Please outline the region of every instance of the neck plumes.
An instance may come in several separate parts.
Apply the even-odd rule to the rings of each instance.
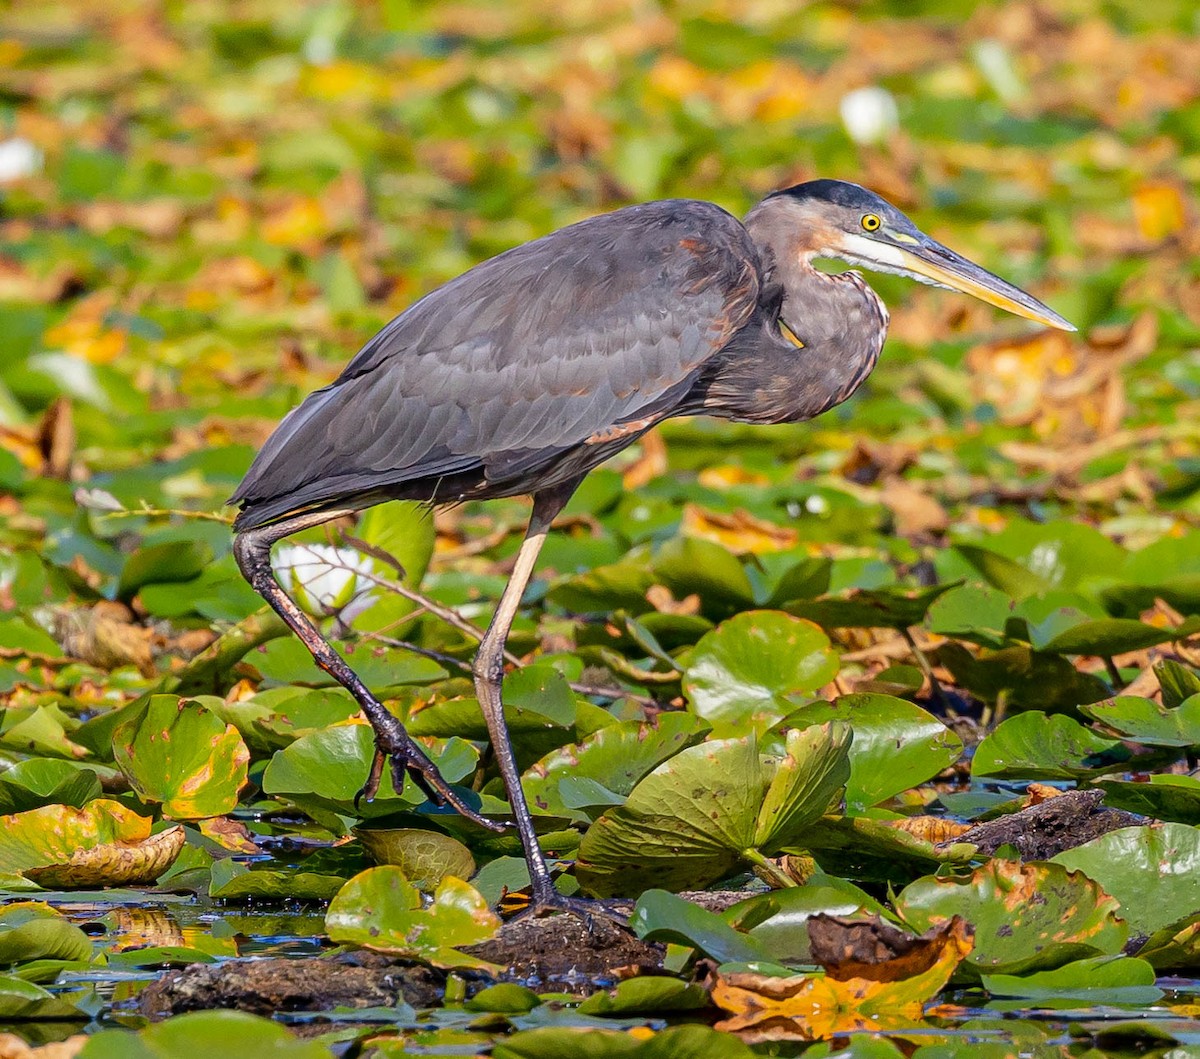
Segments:
[[[834,232],[824,230],[814,218],[793,215],[800,211],[789,201],[769,197],[757,206],[746,219],[746,226],[762,257],[764,285],[759,318],[746,328],[710,389],[709,398],[713,405],[730,402],[736,392],[742,395],[735,418],[758,422],[794,422],[814,418],[850,397],[875,366],[886,335],[889,315],[879,298],[856,273],[829,275],[814,268],[810,261],[833,245]],[[780,321],[802,345],[798,345],[780,331]]]

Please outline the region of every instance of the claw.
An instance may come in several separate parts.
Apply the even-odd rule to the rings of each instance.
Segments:
[[[530,906],[515,916],[514,921],[529,918],[538,919],[548,915],[564,913],[575,916],[582,921],[589,934],[595,933],[595,917],[601,917],[624,927],[628,927],[629,915],[605,901],[564,895],[555,889],[552,893],[536,896]]]
[[[356,811],[363,800],[370,802],[378,791],[385,763],[389,762],[395,791],[402,791],[406,777],[410,777],[431,802],[439,807],[448,805],[465,818],[493,832],[502,832],[507,829],[505,824],[487,819],[466,804],[453,790],[418,744],[401,729],[394,731],[376,732],[376,745],[371,767],[366,781],[354,800]]]
[[[385,753],[376,745],[371,767],[367,778],[363,786],[355,796],[353,805],[357,813],[360,807],[360,803],[364,800],[368,803],[372,802],[378,790],[382,775],[383,767],[387,759]]]

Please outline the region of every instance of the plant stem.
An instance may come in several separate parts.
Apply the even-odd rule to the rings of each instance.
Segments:
[[[742,857],[751,864],[756,875],[765,882],[777,889],[795,888],[798,884],[769,859],[757,849],[749,848],[742,851]]]

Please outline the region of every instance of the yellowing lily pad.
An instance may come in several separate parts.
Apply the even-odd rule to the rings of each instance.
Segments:
[[[195,702],[169,695],[155,695],[150,698],[145,710],[119,725],[113,735],[113,750],[117,764],[142,799],[161,803],[163,815],[176,819],[192,820],[226,814],[236,807],[239,791],[246,781],[250,755],[237,729]]]
[[[113,801],[99,798],[81,809],[56,804],[0,818],[0,872],[18,873],[44,887],[63,888],[134,885],[152,882],[172,864],[186,841],[182,827],[173,827],[151,836],[152,821]]]
[[[910,927],[918,932],[961,914],[974,928],[975,947],[966,962],[976,973],[1013,975],[1056,968],[1077,959],[1120,953],[1130,929],[1118,915],[1118,901],[1080,871],[1068,871],[1059,864],[992,860],[965,878],[924,877],[909,885],[896,900],[896,909]]]

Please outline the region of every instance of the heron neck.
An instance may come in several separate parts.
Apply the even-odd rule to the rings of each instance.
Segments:
[[[708,412],[739,420],[764,423],[796,422],[814,418],[850,397],[875,367],[886,335],[888,314],[879,298],[855,272],[832,275],[816,271],[802,255],[791,256],[789,267],[780,268],[767,252],[763,294],[757,316],[730,345],[704,397]],[[781,321],[800,344],[782,333]]]

